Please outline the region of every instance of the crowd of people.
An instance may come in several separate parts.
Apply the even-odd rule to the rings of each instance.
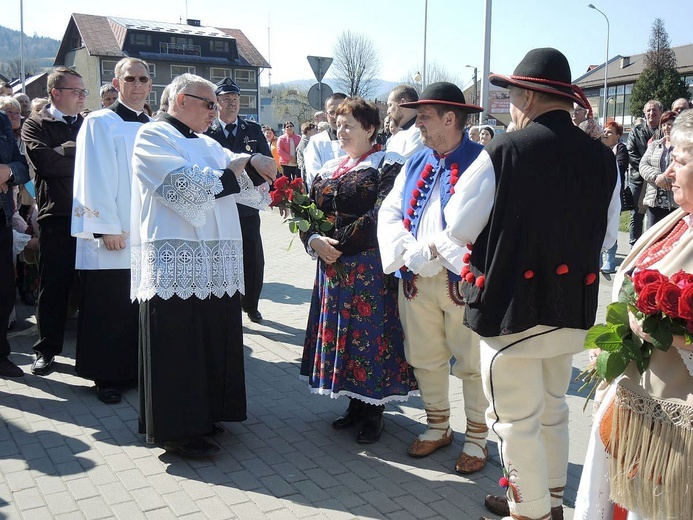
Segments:
[[[76,70],[58,67],[47,78],[48,100],[31,100],[24,94],[0,97],[0,232],[0,376],[21,377],[24,371],[12,362],[4,324],[9,323],[18,281],[23,299],[35,294],[38,331],[32,374],[49,375],[63,347],[66,320],[79,309],[75,371],[94,383],[96,398],[107,404],[119,403],[126,388],[138,387],[140,431],[145,439],[185,458],[209,458],[221,449],[210,437],[224,431],[221,423],[246,420],[242,311],[259,323],[264,261],[259,211],[267,207],[276,176],[303,183],[312,203],[330,225],[301,231],[301,240],[317,265],[299,375],[313,393],[348,398],[347,410],[331,423],[335,430],[355,429],[357,443],[377,443],[385,426],[385,404],[421,395],[427,425],[408,447],[410,457],[423,458],[453,442],[449,393],[450,374],[462,380],[466,423],[463,446],[453,469],[464,476],[482,470],[488,459],[487,437],[490,428],[497,434],[504,494],[485,496],[487,510],[510,519],[561,520],[568,465],[568,410],[566,398],[574,358],[596,318],[600,272],[615,272],[618,222],[621,211],[631,211],[631,250],[614,279],[615,298],[626,275],[654,268],[668,275],[684,270],[693,274],[689,209],[693,211],[693,112],[687,99],[677,100],[669,112],[655,99],[644,105],[645,120],[633,128],[623,144],[623,126],[613,120],[600,127],[583,92],[573,84],[567,57],[554,48],[538,48],[528,52],[511,75],[492,74],[491,83],[509,90],[512,127],[503,132],[470,121],[485,109],[467,102],[460,88],[449,82],[432,83],[420,93],[410,85],[398,85],[387,98],[387,118],[368,100],[334,92],[310,122],[285,121],[282,135],[239,116],[240,87],[228,77],[215,84],[189,73],[176,77],[161,96],[161,110],[153,116],[146,103],[152,86],[146,61],[125,57],[115,66],[113,83],[100,88],[101,110],[86,114],[84,80]],[[578,499],[577,518],[692,518],[693,500],[685,483],[693,452],[690,419],[693,415],[693,351],[690,334],[674,335],[669,350],[656,350],[644,375],[632,371],[611,384],[597,413]],[[600,427],[616,406],[620,421],[611,433],[630,458],[600,445]],[[644,325],[632,315],[632,332],[649,341]],[[32,276],[29,252],[38,249],[38,264]],[[664,434],[680,448],[660,448]],[[645,211],[649,230],[640,239]],[[188,385],[171,375],[185,372]]]

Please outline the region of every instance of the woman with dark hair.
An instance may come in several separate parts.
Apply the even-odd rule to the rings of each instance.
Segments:
[[[674,200],[671,188],[671,178],[665,175],[666,170],[671,162],[671,151],[673,147],[669,141],[671,129],[678,114],[673,111],[666,111],[661,115],[659,130],[661,138],[652,141],[641,159],[639,168],[640,176],[648,183],[643,203],[647,208],[647,224],[649,228],[657,223],[678,207]]]
[[[615,156],[619,172],[622,192],[626,190],[632,202],[632,195],[629,189],[625,183],[625,175],[628,169],[629,159],[627,148],[625,144],[620,141],[623,134],[623,129],[622,125],[614,121],[610,121],[604,127],[602,138],[602,142],[611,149]],[[615,241],[614,245],[602,254],[602,264],[600,268],[602,272],[607,274],[615,272],[615,255],[619,244]],[[622,211],[630,210],[632,207],[622,208]],[[622,205],[624,199],[622,195]]]
[[[417,387],[413,372],[404,355],[403,335],[398,312],[396,279],[383,273],[377,239],[377,215],[382,201],[389,192],[401,167],[401,163],[385,161],[385,154],[375,142],[380,123],[378,109],[371,103],[359,98],[347,98],[336,110],[337,134],[341,147],[348,155],[327,162],[319,172],[312,185],[311,197],[335,226],[324,236],[316,234],[302,236],[308,252],[318,259],[317,274],[312,297],[300,375],[307,380],[312,392],[336,397],[344,395],[351,399],[346,413],[331,424],[336,430],[360,425],[356,441],[371,444],[379,439],[383,428],[383,414],[385,402],[403,401],[416,392]]]

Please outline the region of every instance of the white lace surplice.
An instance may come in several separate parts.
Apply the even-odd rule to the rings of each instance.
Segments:
[[[131,221],[132,239],[131,298],[144,301],[156,295],[164,299],[177,295],[181,298],[232,295],[237,291],[244,291],[242,259],[242,240],[236,204],[234,196],[213,197],[222,190],[217,171],[223,170],[229,162],[222,146],[205,136],[195,139],[187,139],[168,123],[156,122],[144,126],[138,134],[133,159],[134,178]]]

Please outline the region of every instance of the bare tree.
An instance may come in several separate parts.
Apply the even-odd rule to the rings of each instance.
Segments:
[[[435,62],[431,62],[427,64],[425,77],[427,85],[437,82],[446,81],[457,85],[461,88],[463,88],[463,83],[458,76],[449,72],[444,66]],[[400,78],[400,82],[414,86],[419,94],[420,95],[422,93],[421,82],[415,79],[417,74],[421,75],[421,70],[410,69],[404,77]]]
[[[365,98],[373,94],[377,88],[377,76],[380,71],[380,61],[379,54],[373,42],[366,35],[349,31],[341,32],[334,49],[334,61],[332,67],[333,74],[338,87],[351,96],[357,96]]]

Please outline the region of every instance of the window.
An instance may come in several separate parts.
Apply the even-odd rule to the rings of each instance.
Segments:
[[[148,66],[151,79],[156,77],[156,64],[150,63],[148,63]]]
[[[210,79],[213,83],[217,83],[227,77],[232,77],[232,70],[228,68],[224,68],[210,67]]]
[[[210,47],[210,51],[216,53],[229,53],[229,42],[221,40],[209,40]]]
[[[171,78],[178,76],[185,73],[196,74],[196,66],[175,65],[171,65]]]
[[[256,95],[246,95],[240,94],[240,109],[256,109]]]
[[[152,39],[150,34],[142,33],[130,33],[130,44],[137,46],[152,46]]]
[[[158,98],[156,90],[152,90],[148,95],[147,99],[146,103],[147,102],[152,109],[159,106],[158,105],[157,98]]]
[[[192,45],[194,41],[190,38],[184,37],[171,36],[171,40],[170,43],[177,45],[185,46]]]
[[[239,83],[245,83],[256,84],[256,75],[254,70],[248,69],[236,69],[235,72],[235,81]]]
[[[118,62],[113,60],[101,60],[101,66],[102,76],[114,76],[114,69]]]

